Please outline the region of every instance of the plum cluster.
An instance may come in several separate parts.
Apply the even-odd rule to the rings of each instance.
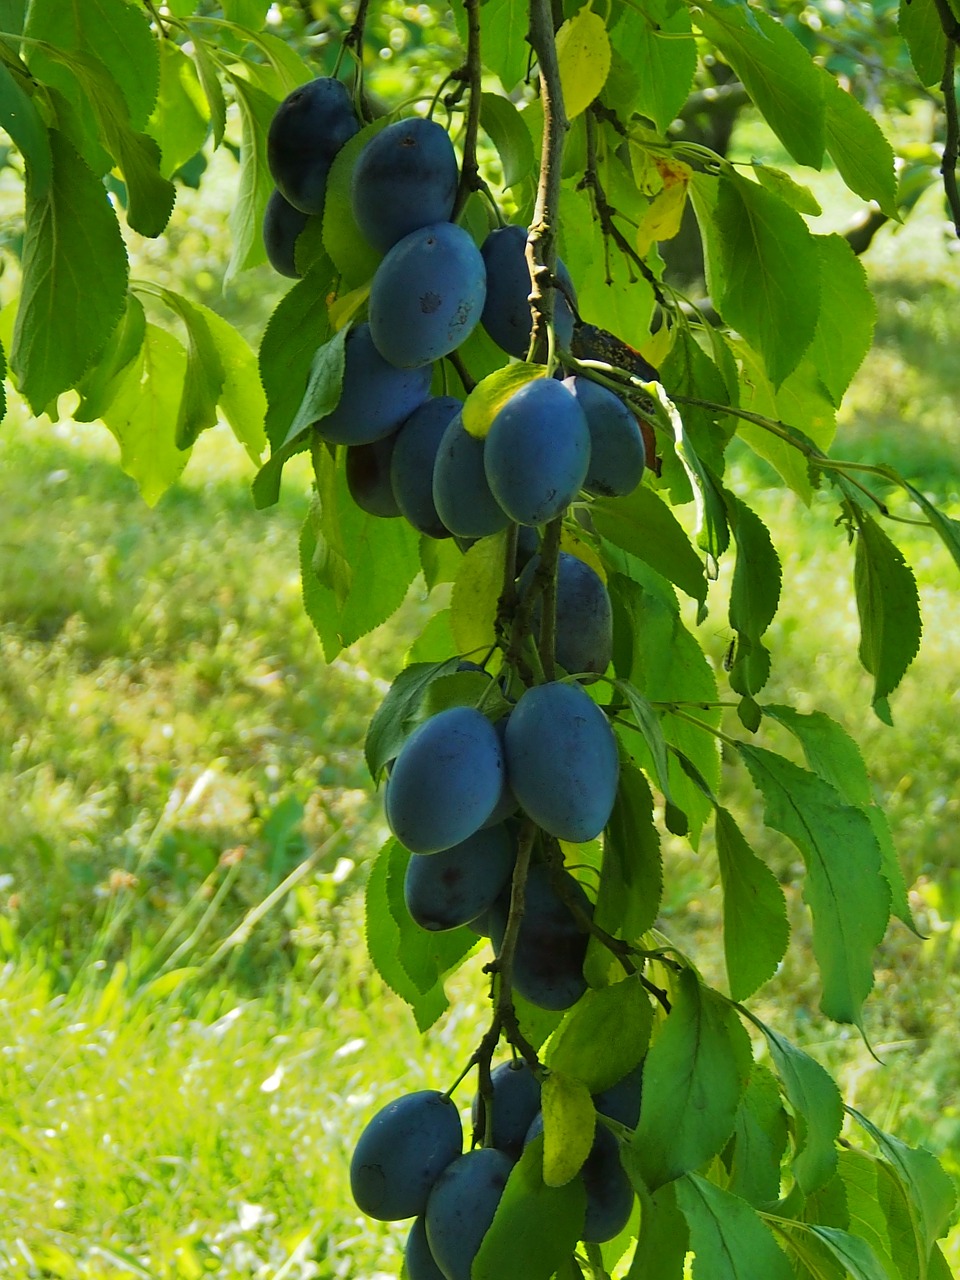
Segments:
[[[477,1092],[470,1109],[474,1132],[483,1131],[485,1106],[492,1108],[488,1145],[463,1152],[463,1131],[460,1116],[449,1095],[423,1089],[393,1100],[374,1115],[361,1134],[353,1154],[350,1171],[352,1193],[359,1208],[369,1216],[388,1222],[413,1218],[404,1256],[409,1280],[469,1280],[473,1260],[492,1221],[512,1169],[526,1146],[543,1132],[540,1080],[526,1061],[517,1058],[501,1063],[490,1072],[491,1096],[486,1105]],[[598,1125],[593,1145],[580,1174],[586,1194],[586,1212],[582,1240],[595,1244],[614,1238],[625,1226],[633,1206],[633,1190],[619,1159],[616,1140],[610,1130]],[[641,1074],[638,1067],[606,1091],[593,1097],[598,1113],[634,1128],[640,1108]]]

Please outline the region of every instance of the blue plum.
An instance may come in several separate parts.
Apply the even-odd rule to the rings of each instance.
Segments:
[[[399,517],[401,512],[394,495],[390,477],[390,464],[396,437],[396,432],[368,444],[347,446],[345,458],[346,479],[349,491],[354,501],[362,510],[379,517]]]
[[[374,341],[383,358],[399,368],[417,368],[450,353],[466,339],[479,321],[485,295],[485,270],[480,253],[467,231],[452,223],[436,223],[414,231],[395,244],[382,260],[373,278],[369,303],[369,321]]]
[[[404,898],[412,919],[425,930],[437,931],[455,928],[473,920],[491,906],[510,879],[516,856],[516,836],[506,826],[500,824],[479,831],[452,848],[431,854],[412,854],[407,867],[404,883]]]
[[[556,659],[568,673],[603,673],[611,662],[613,641],[611,602],[603,580],[590,566],[576,556],[561,551],[558,561],[556,616]],[[520,577],[518,585],[521,593],[530,589],[539,560],[538,555],[528,563]],[[533,616],[535,625],[539,627],[542,610],[538,599]]]
[[[482,316],[483,327],[498,346],[509,354],[521,359],[526,359],[532,332],[532,320],[529,299],[531,284],[526,257],[527,230],[521,226],[509,225],[490,232],[481,249],[487,270],[487,295]],[[563,293],[555,294],[555,327],[559,345],[567,349],[573,336],[574,317]],[[572,281],[564,264],[557,260],[557,278],[576,300]]]
[[[462,1128],[457,1108],[447,1096],[435,1090],[421,1090],[396,1099],[377,1112],[361,1133],[352,1157],[350,1169],[351,1190],[356,1204],[368,1216],[384,1221],[395,1221],[423,1214],[431,1190],[444,1170],[459,1157],[462,1150]]]
[[[438,513],[445,526],[458,536],[473,538],[486,536],[507,527],[509,518],[490,491],[484,467],[484,441],[473,436],[464,429],[462,419],[459,415],[449,423],[438,450],[433,477],[433,498]]]
[[[631,1129],[635,1129],[639,1119],[642,1091],[643,1062],[621,1079],[602,1092],[593,1096],[597,1111]]]
[[[287,201],[279,190],[274,190],[268,200],[264,216],[262,231],[265,250],[271,266],[280,274],[290,278],[299,278],[301,274],[297,269],[295,261],[295,247],[297,239],[307,223],[308,215],[295,208]]]
[[[526,883],[524,912],[518,934],[513,971],[513,985],[524,998],[543,1009],[562,1010],[571,1007],[586,990],[587,984],[582,972],[589,937],[566,902],[555,891],[546,868],[539,863],[530,867]],[[505,933],[509,907],[508,895],[502,895],[491,908],[488,917],[491,940],[495,954],[499,953]],[[592,914],[592,907],[579,883],[566,871],[561,871],[560,876],[568,894],[588,916]]]
[[[581,1172],[586,1191],[586,1212],[582,1238],[587,1243],[600,1243],[612,1239],[627,1225],[634,1203],[634,1190],[620,1160],[618,1141],[606,1126],[598,1124],[593,1145]]]
[[[404,1254],[404,1261],[407,1280],[445,1280],[444,1274],[438,1266],[430,1249],[426,1234],[425,1218],[422,1214],[414,1220],[407,1237]]]
[[[505,777],[500,797],[491,815],[484,824],[484,828],[492,827],[504,821],[514,815],[519,807],[518,802]],[[494,726],[499,738],[502,749],[505,736],[507,717],[504,716],[496,722]]]
[[[493,1096],[490,1105],[492,1113],[492,1145],[517,1160],[522,1152],[528,1130],[541,1107],[541,1085],[525,1060],[518,1059],[499,1064],[491,1073]],[[480,1100],[479,1094],[474,1097],[472,1108],[472,1118],[475,1128],[479,1120]]]
[[[584,487],[590,492],[603,496],[623,496],[633,491],[641,481],[645,464],[645,446],[637,418],[623,401],[613,392],[587,378],[577,376],[568,378],[564,382],[583,409],[587,420],[591,441],[591,457]]]
[[[352,174],[351,199],[354,217],[360,229],[374,247],[384,254],[406,235],[425,226],[449,220],[454,206],[459,178],[456,154],[447,131],[434,121],[416,117],[398,121],[384,129],[365,146]]]
[[[567,388],[554,379],[538,379],[522,387],[495,416],[485,442],[484,462],[487,481],[496,500],[510,518],[524,525],[539,526],[560,515],[582,487],[590,461],[590,436],[584,413]]]
[[[386,788],[385,804],[387,821],[395,836],[413,853],[434,853],[454,847],[475,833],[491,815],[501,795],[504,778],[503,752],[498,734],[489,720],[474,708],[460,706],[441,711],[417,727],[405,743],[395,761]]]
[[[426,1214],[426,1232],[430,1250],[447,1280],[470,1280],[473,1261],[492,1222],[514,1163],[505,1153],[491,1147],[468,1151],[447,1167],[436,1183],[428,1199]]]
[[[402,371],[386,361],[373,344],[369,325],[361,324],[352,329],[346,341],[344,377],[339,402],[331,412],[314,424],[317,433],[323,440],[350,445],[371,443],[394,432],[429,395],[431,376],[429,368]]]
[[[343,83],[331,77],[319,77],[293,90],[278,107],[268,131],[267,150],[269,168],[277,187],[289,203],[307,215],[322,213],[330,164],[343,144],[359,131],[359,123],[347,89]]]
[[[619,773],[617,742],[605,714],[578,685],[551,682],[526,690],[509,716],[505,737],[507,779],[525,813],[552,836],[572,842],[585,842],[599,835],[609,819],[616,796]]]
[[[462,402],[451,396],[429,398],[404,422],[399,431],[391,465],[391,481],[395,498],[402,513],[415,529],[432,538],[447,538],[451,534],[438,514],[433,497],[433,479],[434,465],[440,445],[449,424],[462,407]]]

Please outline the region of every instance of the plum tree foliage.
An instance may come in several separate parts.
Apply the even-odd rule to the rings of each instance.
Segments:
[[[360,4],[350,17],[253,0],[0,0],[0,118],[25,195],[17,300],[0,322],[8,378],[34,414],[56,413],[60,394],[75,391],[77,419],[104,422],[149,503],[176,481],[200,432],[225,419],[257,468],[251,494],[258,508],[278,502],[285,461],[309,451],[316,487],[300,545],[304,603],[328,661],[396,612],[414,578],[449,587],[449,605],[419,638],[370,725],[364,750],[393,834],[369,872],[366,940],[378,970],[426,1032],[449,1008],[444,981],[469,955],[484,953],[492,1015],[460,1080],[476,1069],[472,1140],[465,1151],[453,1084],[400,1097],[372,1118],[358,1141],[350,1176],[358,1207],[383,1220],[412,1219],[405,1261],[409,1280],[570,1280],[616,1276],[700,1279],[945,1280],[941,1238],[955,1209],[951,1182],[926,1150],[909,1148],[843,1103],[828,1073],[743,1004],[774,973],[789,944],[783,889],[723,800],[720,757],[743,766],[763,802],[766,823],[800,851],[825,1016],[858,1026],[890,914],[912,925],[905,885],[855,744],[825,715],[761,701],[773,659],[765,639],[780,602],[781,564],[769,533],[725,465],[735,435],[804,502],[820,487],[836,499],[838,535],[854,545],[861,658],[882,720],[920,645],[916,582],[890,531],[909,505],[960,566],[960,526],[893,470],[845,461],[832,452],[838,407],[873,338],[874,308],[854,237],[816,232],[817,201],[794,174],[830,163],[878,221],[903,218],[934,167],[902,162],[863,101],[881,59],[886,99],[911,82],[944,95],[948,135],[941,165],[946,203],[960,226],[954,63],[960,28],[949,0],[902,0],[849,6],[845,30],[834,27],[837,6],[731,0],[452,1],[452,12]],[[165,231],[178,190],[224,144],[239,160],[227,280],[265,260],[294,281],[273,312],[256,355],[220,315],[173,290],[130,276],[126,244]],[[662,882],[661,829],[697,845],[712,821],[723,896],[727,990],[714,989],[655,927]],[[796,164],[794,172],[727,159],[728,116],[750,101]],[[734,639],[724,671],[714,670],[685,620],[684,600],[706,618],[720,561],[734,561],[726,617]],[[690,210],[702,245],[710,307],[686,297],[666,264]],[[377,55],[403,23],[414,52],[388,76]],[[795,737],[803,767],[768,746],[768,725]],[[870,488],[877,475],[899,496],[885,500]]]

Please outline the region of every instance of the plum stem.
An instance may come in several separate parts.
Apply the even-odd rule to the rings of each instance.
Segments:
[[[543,600],[540,629],[539,649],[546,682],[556,679],[556,626],[558,568],[563,515],[552,520],[546,527],[535,576],[540,581]]]

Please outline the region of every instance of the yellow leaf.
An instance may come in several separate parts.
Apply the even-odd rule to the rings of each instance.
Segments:
[[[603,19],[587,5],[565,22],[557,33],[556,44],[562,90],[567,117],[571,120],[585,110],[601,91],[609,74],[612,56],[610,41]]]
[[[551,1072],[544,1081],[542,1091],[542,1104],[544,1127],[544,1154],[543,1177],[545,1185],[556,1187],[565,1185],[579,1172],[591,1149],[595,1135],[596,1113],[590,1092],[584,1083],[560,1072]]]
[[[661,168],[661,175],[664,179],[664,186],[651,203],[637,230],[636,239],[637,251],[644,257],[654,243],[671,239],[679,232],[686,200],[691,170],[685,165],[677,165],[667,174]]]
[[[485,439],[495,417],[508,401],[527,383],[546,376],[547,366],[522,362],[507,365],[484,377],[469,394],[464,404],[462,415],[464,429],[477,439]]]
[[[640,353],[653,367],[658,369],[671,351],[677,328],[662,324],[659,330],[638,348]]]

